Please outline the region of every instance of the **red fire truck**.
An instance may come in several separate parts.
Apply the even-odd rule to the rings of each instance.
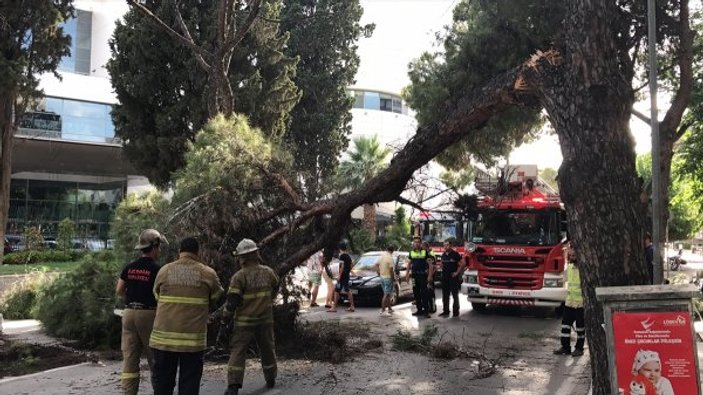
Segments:
[[[557,193],[537,177],[537,165],[507,166],[502,176],[491,179],[485,176],[477,179],[475,186],[481,193],[478,198],[476,219],[472,224],[470,235],[465,247],[467,269],[463,274],[462,291],[476,310],[483,310],[488,304],[559,307],[565,299],[565,261],[562,246],[566,239],[566,225],[565,211]]]

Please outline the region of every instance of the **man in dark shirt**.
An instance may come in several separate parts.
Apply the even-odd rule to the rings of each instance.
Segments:
[[[353,313],[355,310],[353,295],[349,287],[350,274],[352,265],[352,260],[348,252],[346,243],[341,243],[339,247],[340,249],[340,253],[339,257],[340,263],[339,272],[335,289],[335,298],[334,305],[326,311],[331,312],[336,312],[341,292],[342,293],[346,293],[349,301],[350,307],[346,310]]]
[[[148,364],[153,368],[153,356],[148,346],[154,320],[157,303],[153,291],[156,276],[160,268],[156,262],[160,254],[160,245],[169,243],[159,232],[153,229],[146,229],[139,235],[139,243],[135,246],[135,250],[141,250],[141,257],[125,266],[117,282],[116,293],[125,297],[125,308],[122,318],[122,334],[121,343],[123,354],[123,372],[121,377],[124,394],[137,394],[139,388],[140,374],[139,364],[142,351],[146,352]]]
[[[459,313],[459,301],[458,297],[462,273],[465,265],[464,261],[459,253],[453,249],[453,243],[451,239],[447,239],[444,243],[445,252],[441,255],[442,271],[441,275],[442,289],[443,312],[438,316],[449,317],[449,301],[450,293],[453,300],[453,317],[458,317]]]

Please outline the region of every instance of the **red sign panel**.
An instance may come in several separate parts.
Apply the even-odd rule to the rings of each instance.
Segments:
[[[614,312],[612,318],[615,346],[615,356],[618,386],[622,395],[700,395],[696,374],[695,345],[692,333],[690,313],[684,312]]]

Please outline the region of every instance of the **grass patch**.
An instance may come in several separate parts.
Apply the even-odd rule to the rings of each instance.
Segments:
[[[6,264],[0,265],[0,275],[9,275],[28,274],[36,271],[57,272],[67,272],[72,270],[79,266],[81,262],[79,259],[75,261],[61,262],[48,262],[35,264],[19,265],[8,265]]]

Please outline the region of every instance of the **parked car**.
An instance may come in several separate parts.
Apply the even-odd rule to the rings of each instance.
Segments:
[[[11,245],[9,240],[5,236],[4,240],[4,244],[3,251],[4,249],[4,254],[8,254],[14,251],[12,245]]]
[[[382,291],[380,278],[377,272],[377,265],[383,251],[373,251],[365,253],[359,257],[353,265],[350,280],[350,287],[351,291],[354,296],[355,304],[360,304],[380,305],[382,295]],[[394,285],[394,293],[391,301],[394,305],[398,299],[412,295],[412,286],[410,282],[404,281],[406,273],[406,268],[409,252],[396,252],[393,254],[396,277],[396,281]],[[346,294],[341,296],[346,299]]]

